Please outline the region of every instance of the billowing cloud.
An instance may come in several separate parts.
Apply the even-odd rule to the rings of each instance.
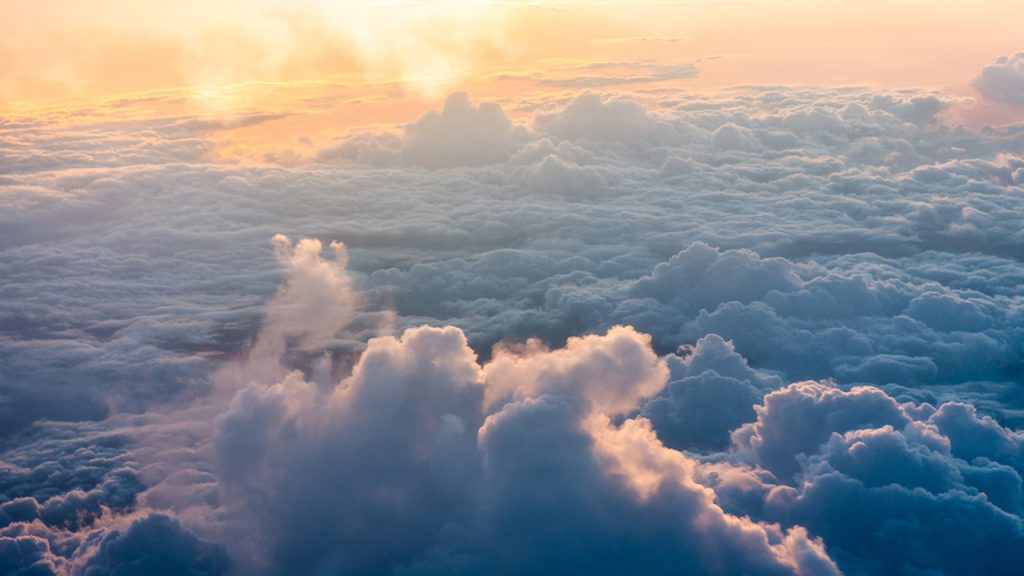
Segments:
[[[176,520],[160,514],[152,514],[133,522],[123,530],[115,530],[95,536],[96,540],[85,544],[84,558],[74,570],[78,573],[101,576],[127,576],[140,573],[162,575],[194,574],[208,576],[227,574],[231,563],[222,547],[201,540],[183,529]]]
[[[353,287],[351,277],[346,273],[347,255],[344,245],[336,241],[329,244],[335,259],[322,259],[323,245],[318,239],[302,239],[293,246],[286,236],[277,233],[273,239],[275,254],[285,274],[284,282],[276,294],[266,305],[266,317],[247,360],[245,377],[274,382],[285,375],[280,363],[290,340],[295,340],[299,349],[323,350],[336,341],[341,331],[347,328],[359,306],[361,297]]]
[[[1021,517],[1020,434],[1004,428],[961,403],[947,403],[936,408],[930,405],[899,404],[876,389],[856,388],[846,392],[828,384],[808,382],[793,385],[768,395],[755,423],[739,429],[734,435],[739,451],[776,474],[785,482],[764,491],[764,518],[803,526],[824,537],[834,558],[849,571],[877,573],[925,572],[1011,574],[1016,570],[1016,551],[1024,541]],[[800,483],[786,487],[792,472],[798,475]],[[960,526],[973,526],[976,530],[965,533]]]
[[[997,58],[990,64],[984,67],[978,77],[974,79],[972,84],[985,98],[1017,106],[1024,106],[1024,51],[1010,56],[1001,56]]]
[[[698,341],[696,345],[682,347],[679,355],[672,355],[667,358],[671,373],[671,381],[663,393],[652,399],[643,406],[642,413],[651,420],[660,438],[666,445],[679,449],[722,449],[728,445],[730,432],[745,423],[755,420],[755,405],[760,401],[763,391],[779,387],[782,383],[778,377],[751,369],[747,363],[734,349],[733,345],[716,334],[709,334]]]
[[[837,572],[820,545],[799,529],[789,532],[726,515],[690,476],[694,462],[662,445],[644,419],[613,425],[608,417],[623,413],[664,388],[669,370],[650,348],[650,339],[626,327],[570,341],[564,349],[548,350],[533,342],[518,350],[503,350],[481,367],[460,330],[423,327],[408,329],[401,337],[372,338],[350,377],[323,393],[294,373],[272,387],[251,386],[240,393],[220,420],[215,438],[226,505],[248,527],[256,526],[265,557],[252,570],[359,573],[473,573],[644,569],[657,572],[681,569],[823,574]],[[590,554],[566,553],[596,546]]]
[[[513,124],[497,104],[488,102],[475,107],[470,103],[467,93],[459,92],[449,97],[440,113],[429,112],[405,129],[405,139],[400,153],[407,162],[432,168],[484,164],[499,162],[506,159],[513,149],[515,132]]]
[[[489,101],[474,107],[465,91],[451,94],[445,102],[442,110],[428,112],[415,122],[405,126],[402,139],[391,134],[357,135],[318,153],[318,160],[328,162],[338,160],[345,160],[374,165],[400,164],[433,168],[444,168],[492,164],[506,161],[526,134],[507,117],[498,104]]]

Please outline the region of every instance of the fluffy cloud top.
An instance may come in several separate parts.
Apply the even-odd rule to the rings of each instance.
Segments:
[[[441,112],[430,111],[415,122],[405,126],[402,139],[390,134],[358,135],[348,139],[333,147],[322,150],[318,155],[319,160],[329,162],[341,159],[380,166],[396,164],[420,166],[433,169],[493,164],[506,161],[526,135],[505,114],[497,103],[487,102],[474,106],[465,92],[456,92],[447,99]]]
[[[220,420],[215,440],[228,509],[257,527],[265,557],[252,570],[357,573],[501,573],[640,570],[659,573],[681,570],[824,574],[837,572],[820,545],[799,529],[788,532],[725,514],[692,478],[693,461],[661,444],[645,420],[630,420],[614,426],[609,419],[664,388],[669,371],[650,349],[649,339],[626,327],[570,341],[564,349],[549,351],[529,343],[524,350],[501,352],[481,367],[460,330],[423,327],[409,329],[399,338],[373,338],[350,377],[328,392],[318,392],[297,373],[272,387],[252,386],[241,392]]]
[[[230,561],[222,547],[201,540],[183,529],[177,521],[164,515],[152,514],[133,522],[124,530],[115,530],[100,536],[94,536],[97,540],[94,544],[90,542],[85,546],[94,546],[96,550],[85,552],[89,555],[77,571],[88,576],[126,576],[140,574],[164,575],[168,576],[186,574],[191,575],[214,576],[228,573]]]
[[[1001,56],[997,58],[989,65],[984,67],[979,75],[972,84],[983,96],[989,99],[1017,106],[1024,106],[1024,51],[1010,56]]]
[[[786,525],[795,522],[824,537],[834,558],[852,572],[875,573],[925,572],[1011,574],[1017,570],[1018,551],[1024,540],[1024,525],[1020,519],[1021,491],[1020,434],[999,426],[962,403],[946,403],[937,409],[929,405],[899,405],[879,391],[865,387],[844,391],[818,383],[798,383],[768,395],[755,423],[739,429],[734,436],[741,453],[752,452],[759,463],[784,476],[797,469],[802,481],[793,487],[781,485],[769,489],[764,502],[764,516]],[[969,440],[959,432],[974,429]],[[980,440],[982,428],[987,441]]]

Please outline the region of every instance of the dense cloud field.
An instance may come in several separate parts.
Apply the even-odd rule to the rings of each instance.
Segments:
[[[715,97],[670,93],[655,104],[590,94],[542,106],[530,123],[515,123],[494,103],[472,103],[463,93],[395,133],[360,133],[319,152],[316,163],[290,169],[209,162],[215,122],[184,118],[78,126],[0,120],[0,572],[20,574],[518,574],[543,573],[1016,574],[1024,553],[1024,126],[964,128],[938,118],[949,104],[936,94],[778,88],[746,88]],[[979,90],[1012,104],[1019,84],[1020,55],[996,61],[976,81]]]

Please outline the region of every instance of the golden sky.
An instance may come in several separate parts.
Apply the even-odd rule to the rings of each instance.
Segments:
[[[515,102],[589,90],[651,93],[659,89],[711,91],[742,84],[863,85],[892,89],[915,87],[971,97],[970,81],[993,57],[1022,50],[1020,23],[1024,21],[1024,3],[1017,0],[736,0],[555,2],[533,1],[404,0],[359,2],[342,0],[36,0],[0,0],[0,115],[48,112],[82,115],[234,114],[254,110],[287,113],[329,110],[333,127],[407,121],[456,90],[466,90],[476,99],[499,99],[515,114]],[[305,128],[314,132],[324,121],[315,113],[305,118]],[[303,119],[292,119],[291,129],[303,128]]]

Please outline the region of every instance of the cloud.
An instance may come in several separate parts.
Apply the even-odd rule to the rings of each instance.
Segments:
[[[655,266],[651,274],[640,279],[631,287],[631,293],[637,296],[652,298],[675,307],[687,307],[692,311],[703,309],[714,309],[719,303],[734,302],[748,303],[760,299],[773,290],[790,291],[800,282],[790,269],[790,264],[783,259],[761,259],[756,253],[740,250],[719,251],[703,243],[693,244],[666,261]]]
[[[502,350],[481,367],[458,328],[410,328],[400,337],[373,338],[349,377],[329,391],[319,392],[296,372],[270,388],[254,385],[242,391],[219,421],[215,442],[228,511],[243,518],[241,525],[258,530],[266,571],[333,572],[489,573],[527,570],[619,570],[632,566],[657,571],[689,566],[695,569],[822,574],[837,572],[819,544],[800,530],[787,532],[725,515],[687,472],[695,464],[661,445],[645,420],[629,420],[615,427],[608,418],[626,412],[665,386],[669,370],[650,348],[648,338],[628,328],[616,328],[603,335],[570,340],[565,348],[550,351],[533,342],[518,350]],[[566,553],[607,541],[598,555]],[[670,556],[654,550],[671,541]],[[710,550],[694,542],[714,542]]]
[[[613,62],[596,62],[580,66],[571,66],[539,73],[521,75],[517,74],[505,74],[496,78],[502,80],[513,80],[528,79],[544,86],[581,89],[595,89],[605,87],[659,83],[692,78],[698,76],[700,72],[698,67],[691,63],[664,65],[651,62]]]
[[[972,81],[972,86],[987,99],[1005,103],[1016,106],[1024,106],[1024,53],[1018,53],[1010,56],[1001,56],[997,58],[990,64],[984,67],[978,76]]]
[[[347,262],[345,245],[335,241],[330,244],[334,260],[322,259],[323,244],[317,239],[303,239],[293,245],[285,235],[278,234],[273,237],[275,255],[284,272],[284,282],[272,299],[265,306],[265,320],[249,354],[246,369],[247,378],[266,379],[273,382],[283,377],[284,372],[279,364],[291,338],[298,340],[297,348],[303,349],[322,350],[337,342],[337,336],[348,326],[362,300],[345,269]]]
[[[966,574],[976,570],[997,574],[1013,573],[1012,551],[1024,540],[1020,517],[1020,464],[1012,453],[1020,443],[1020,435],[977,416],[969,406],[951,402],[938,407],[897,403],[880,391],[862,388],[845,391],[820,383],[798,383],[768,395],[755,424],[744,426],[734,436],[740,455],[751,455],[785,481],[791,471],[798,470],[800,482],[791,487],[780,485],[764,491],[763,516],[786,525],[794,523],[824,537],[831,553],[847,570],[880,573],[938,570]],[[976,526],[977,531],[965,535],[956,524]],[[970,440],[953,432],[966,429],[974,430]],[[990,443],[977,443],[984,436]]]
[[[423,328],[406,332],[402,337],[371,340],[350,377],[325,394],[293,372],[285,381],[268,388],[254,385],[242,390],[220,420],[214,440],[227,507],[244,519],[244,526],[256,526],[261,547],[255,551],[277,571],[286,567],[299,572],[334,571],[378,571],[410,557],[427,545],[444,523],[464,513],[466,475],[473,475],[474,432],[481,419],[482,390],[476,381],[479,369],[459,330]]]
[[[552,114],[538,114],[535,119],[535,129],[539,132],[552,135],[569,141],[601,142],[611,144],[620,143],[626,145],[621,151],[628,152],[631,146],[637,151],[675,137],[675,131],[670,123],[649,112],[637,102],[622,100],[605,101],[596,93],[585,93],[577,97],[562,110]]]
[[[462,94],[403,129],[354,135],[310,165],[279,167],[214,164],[204,152],[212,126],[180,118],[98,125],[2,124],[0,201],[0,562],[65,575],[87,565],[113,573],[170,556],[185,569],[242,573],[481,573],[537,571],[823,573],[1007,573],[1021,534],[1022,285],[1024,132],[1013,126],[976,130],[941,123],[941,94],[763,87],[713,95],[658,92],[658,102],[590,93],[560,102],[524,97],[515,110],[536,109],[533,125],[516,125],[495,104],[474,105]]]
[[[560,195],[567,198],[576,199],[583,199],[601,193],[605,188],[606,182],[604,177],[598,169],[588,166],[581,166],[574,163],[567,162],[555,155],[549,155],[539,163],[527,169],[525,180],[527,187],[531,190],[544,195]]]
[[[125,576],[142,573],[157,575],[191,574],[213,576],[229,573],[230,561],[221,547],[201,540],[183,529],[177,521],[164,515],[153,514],[133,522],[124,530],[113,530],[98,536],[96,543],[88,543],[85,558],[75,570],[79,573],[100,576]]]
[[[694,346],[682,346],[678,355],[667,356],[672,379],[663,393],[644,404],[641,413],[651,420],[661,442],[672,448],[696,450],[723,449],[728,445],[731,431],[755,419],[754,405],[760,401],[763,390],[781,387],[782,381],[776,376],[752,370],[731,344],[714,333],[701,338]]]
[[[762,573],[830,574],[838,572],[818,543],[799,530],[786,533],[722,513],[710,497],[688,474],[689,462],[678,453],[661,447],[644,421],[628,420],[620,427],[611,426],[605,418],[586,418],[572,400],[557,395],[512,403],[485,423],[481,445],[486,454],[482,533],[496,541],[485,549],[493,557],[480,559],[480,572],[538,570],[547,572],[572,571],[620,572],[634,569],[657,573],[683,569],[696,572],[751,571]],[[544,490],[521,490],[540,483]]]
[[[711,370],[699,376],[689,377],[671,383],[667,394],[653,400],[644,406],[644,415],[651,419],[660,436],[667,445],[682,449],[698,449],[721,448],[727,445],[730,431],[753,418],[755,413],[753,406],[761,396],[748,382],[722,376]]]
[[[48,576],[58,574],[57,569],[58,562],[50,550],[46,540],[32,536],[21,536],[17,537],[0,537],[0,567],[6,573],[21,576]]]
[[[486,102],[474,107],[465,92],[457,92],[448,97],[441,111],[428,112],[415,122],[405,126],[402,138],[398,139],[393,135],[358,135],[344,141],[339,145],[321,150],[316,158],[320,161],[327,162],[342,159],[378,165],[402,164],[436,169],[493,164],[506,161],[524,137],[522,130],[514,124],[496,103]]]
[[[472,106],[466,93],[458,92],[449,97],[440,113],[429,112],[405,129],[406,136],[401,153],[404,159],[410,163],[431,167],[441,167],[486,164],[505,160],[511,152],[515,134],[513,124],[496,103],[484,103],[477,107]]]
[[[731,123],[727,123],[718,128],[711,134],[711,138],[714,145],[724,150],[752,152],[758,152],[761,148],[761,144],[755,135],[748,129]]]

